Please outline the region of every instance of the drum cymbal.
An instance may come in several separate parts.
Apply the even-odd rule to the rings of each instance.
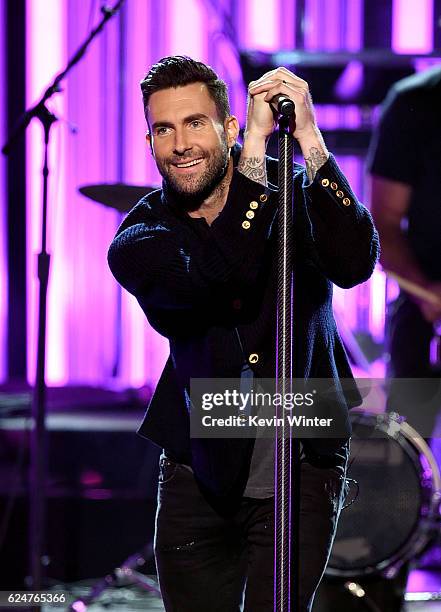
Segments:
[[[141,198],[155,189],[154,187],[133,185],[129,185],[121,183],[108,183],[106,184],[86,185],[79,188],[79,192],[86,197],[104,205],[115,209],[121,212],[128,212]]]

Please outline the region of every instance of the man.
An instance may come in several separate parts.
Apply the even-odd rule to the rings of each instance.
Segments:
[[[441,100],[441,66],[401,80],[392,87],[385,101],[381,120],[372,142],[368,166],[370,174],[372,211],[382,242],[382,263],[385,269],[398,275],[415,286],[428,290],[439,302],[427,300],[402,290],[398,299],[390,307],[388,317],[388,348],[390,353],[389,376],[396,378],[440,378],[441,367],[430,362],[430,346],[434,333],[434,324],[441,321],[441,205],[438,187],[441,164],[441,119],[439,111]],[[426,437],[430,437],[436,410],[429,409],[430,389],[436,389],[438,383],[434,380],[422,386],[416,384],[411,394],[399,392],[397,385],[392,385],[390,404],[392,409],[409,417],[410,421]]]
[[[171,354],[139,432],[165,448],[161,463],[156,525],[155,552],[158,574],[166,610],[199,612],[268,611],[273,609],[274,521],[273,446],[247,439],[196,439],[189,436],[190,378],[275,378],[276,232],[277,190],[268,179],[277,182],[277,163],[265,157],[266,143],[276,124],[269,102],[278,94],[288,95],[296,104],[296,119],[292,129],[305,157],[306,170],[295,164],[294,182],[298,208],[296,224],[295,374],[298,378],[352,376],[332,315],[332,281],[347,288],[370,277],[378,255],[378,238],[368,211],[360,205],[327,149],[316,125],[307,83],[286,69],[278,68],[250,84],[246,128],[242,149],[236,143],[239,130],[237,119],[230,114],[226,86],[208,66],[184,57],[168,57],[152,67],[141,85],[149,130],[147,138],[163,181],[163,188],[140,201],[123,222],[109,250],[109,264],[117,280],[136,297],[153,327],[170,340]],[[348,445],[347,439],[303,441],[300,550],[302,557],[300,583],[301,611],[311,610],[313,597],[325,567],[344,495]]]
[[[371,210],[381,238],[382,250],[381,262],[385,269],[398,275],[415,286],[428,290],[440,299],[439,305],[401,289],[399,297],[387,307],[386,341],[390,359],[388,363],[389,388],[388,410],[402,414],[426,438],[430,437],[439,407],[438,401],[441,365],[431,364],[430,347],[436,322],[441,320],[441,209],[438,185],[441,162],[441,120],[439,113],[441,102],[441,67],[399,80],[390,90],[383,105],[380,123],[372,138],[368,161],[369,178],[371,197]],[[390,612],[403,609],[405,590],[409,569],[407,562],[394,579],[394,590],[388,584],[388,593],[394,592],[397,597]],[[402,379],[424,379],[424,382],[413,380],[404,386]],[[433,439],[432,446],[438,459],[440,454]]]

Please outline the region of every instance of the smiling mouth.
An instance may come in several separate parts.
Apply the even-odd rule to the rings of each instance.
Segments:
[[[173,164],[178,168],[188,168],[197,165],[203,161],[203,158],[199,158],[185,163],[181,163]]]

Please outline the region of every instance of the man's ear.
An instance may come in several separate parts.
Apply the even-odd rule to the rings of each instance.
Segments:
[[[149,133],[151,132],[147,132],[145,137],[147,142],[150,147],[151,153],[154,158],[155,156],[153,146],[153,136]]]
[[[237,119],[234,115],[230,115],[230,116],[226,118],[224,122],[224,126],[225,132],[227,136],[227,142],[229,149],[236,143],[239,133],[239,123]]]

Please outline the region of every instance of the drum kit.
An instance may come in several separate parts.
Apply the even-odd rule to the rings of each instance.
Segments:
[[[385,385],[374,385],[372,380],[366,382],[367,387],[371,384],[381,394],[370,401],[368,396],[360,408],[349,411],[352,427],[351,451],[347,475],[349,486],[348,500],[341,514],[331,554],[326,571],[327,581],[318,610],[328,612],[328,604],[322,609],[320,604],[337,597],[339,609],[381,611],[402,609],[409,569],[418,568],[439,571],[441,547],[441,479],[437,434],[432,434],[435,456],[426,441],[405,417],[393,412],[386,412],[387,395]],[[343,342],[350,356],[353,369],[361,378],[370,376],[371,368],[356,339],[337,311],[336,318]],[[408,293],[439,305],[439,297],[386,270],[387,275]],[[441,367],[441,326],[434,325],[434,334],[430,348],[430,363],[438,372]],[[440,600],[439,588],[429,582],[425,582],[424,600]],[[418,576],[420,590],[426,579],[421,572]]]
[[[371,576],[377,574],[390,578],[394,577],[403,564],[417,558],[438,533],[440,525],[441,478],[438,465],[427,443],[402,417],[395,413],[372,414],[363,410],[353,409],[351,413],[353,433],[351,441],[351,455],[348,476],[357,483],[357,500],[342,512],[327,572],[329,576],[348,578]]]
[[[375,575],[393,578],[404,564],[417,558],[440,533],[440,522],[441,478],[439,466],[431,450],[420,434],[402,417],[395,413],[383,413],[370,412],[364,409],[355,409],[350,412],[353,430],[348,478],[356,485],[356,503],[349,503],[341,514],[338,528],[326,574],[332,578],[340,578],[347,585],[352,585],[354,596],[358,596],[356,580]],[[83,186],[79,188],[80,193],[92,200],[123,213],[128,212],[137,201],[155,189],[151,187],[114,183]],[[339,325],[343,340],[357,369],[367,371],[367,362],[350,332],[344,325]],[[419,291],[418,288],[406,286],[407,291]],[[402,280],[395,275],[395,279],[400,285]]]

